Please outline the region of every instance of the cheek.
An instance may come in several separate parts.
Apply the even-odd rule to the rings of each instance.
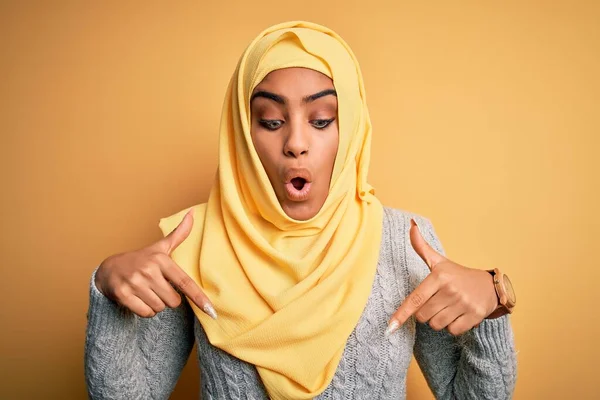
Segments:
[[[254,147],[259,157],[263,163],[265,158],[267,157],[268,147],[268,143],[263,134],[262,136],[260,130],[255,125],[254,120],[251,126],[251,136]]]
[[[252,131],[252,139],[255,149],[264,168],[270,178],[274,170],[277,162],[276,157],[278,152],[277,149],[277,144],[271,139],[270,141],[267,135],[258,134],[256,135]]]
[[[333,170],[333,167],[337,153],[338,149],[339,141],[339,136],[337,130],[337,126],[335,133],[331,138],[329,138],[326,144],[326,157],[327,163],[331,170]]]

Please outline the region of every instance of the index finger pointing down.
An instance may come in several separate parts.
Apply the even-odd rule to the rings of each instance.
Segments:
[[[403,324],[427,302],[439,289],[439,285],[437,280],[433,279],[432,275],[428,275],[414,291],[408,295],[390,319],[388,327],[385,332],[386,337],[390,335],[395,331]]]
[[[176,288],[189,298],[196,306],[212,318],[217,320],[217,314],[212,304],[206,295],[191,277],[186,274],[173,260],[169,263],[162,266],[164,275],[168,280],[174,284]]]

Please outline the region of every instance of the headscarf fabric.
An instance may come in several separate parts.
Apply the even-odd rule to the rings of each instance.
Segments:
[[[361,72],[355,56],[341,37],[326,27],[303,21],[292,21],[273,26],[260,33],[245,50],[229,84],[223,106],[220,128],[218,172],[207,203],[194,206],[194,226],[189,236],[172,254],[172,258],[202,289],[211,300],[220,317],[212,319],[189,301],[211,344],[242,360],[254,364],[271,399],[310,399],[324,391],[333,378],[346,344],[365,307],[375,275],[381,239],[383,208],[366,179],[370,157],[371,127]],[[270,71],[291,67],[309,68],[321,72],[332,79],[338,98],[339,143],[327,199],[318,213],[307,221],[294,220],[283,211],[252,142],[251,133],[250,99],[253,90]],[[180,223],[189,208],[160,220],[159,226],[165,236]]]

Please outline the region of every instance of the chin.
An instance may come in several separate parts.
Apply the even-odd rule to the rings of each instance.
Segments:
[[[319,211],[321,207],[315,207],[314,204],[310,204],[310,202],[300,202],[302,203],[294,202],[285,202],[282,204],[282,208],[287,215],[291,218],[300,221],[305,221],[310,219],[316,215]]]

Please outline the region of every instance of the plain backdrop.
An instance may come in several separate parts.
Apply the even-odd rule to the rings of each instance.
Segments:
[[[519,359],[516,399],[592,399],[597,392],[598,336],[597,289],[600,279],[597,255],[600,232],[599,192],[600,72],[600,11],[599,2],[565,1],[444,2],[430,1],[257,1],[99,2],[57,1],[0,1],[0,126],[1,220],[0,395],[1,399],[84,399],[83,351],[90,274],[109,254],[136,249],[160,238],[158,219],[207,199],[216,168],[218,123],[225,90],[240,55],[255,35],[270,25],[288,20],[309,20],[333,28],[350,44],[362,66],[374,130],[370,179],[384,205],[416,212],[431,219],[451,259],[470,267],[504,269],[513,280],[519,301],[512,319]],[[199,373],[192,357],[172,398],[197,398]],[[414,362],[408,380],[409,399],[433,398]]]

